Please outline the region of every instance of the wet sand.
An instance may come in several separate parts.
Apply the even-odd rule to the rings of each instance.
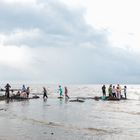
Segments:
[[[126,101],[119,102],[107,102],[99,101],[87,100],[83,103],[77,103],[75,102],[71,103],[63,99],[56,99],[52,98],[45,101],[42,98],[34,100],[26,101],[21,101],[9,102],[1,101],[0,106],[1,106],[0,115],[0,136],[2,140],[9,140],[9,139],[13,140],[34,139],[34,140],[39,139],[43,140],[47,139],[62,140],[82,140],[80,139],[87,140],[91,139],[100,140],[109,140],[128,139],[126,140],[133,139],[140,139],[140,133],[138,132],[140,124],[139,117],[139,112],[128,111],[120,108],[124,105]]]

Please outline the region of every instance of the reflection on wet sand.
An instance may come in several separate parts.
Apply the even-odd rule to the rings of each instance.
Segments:
[[[140,122],[139,116],[140,116],[139,108],[140,106],[139,101],[134,99],[137,99],[137,95],[132,98],[129,100],[116,102],[104,101],[100,101],[102,100],[97,101],[90,99],[85,99],[86,97],[77,89],[70,89],[78,92],[75,97],[71,97],[71,99],[63,98],[58,99],[57,97],[50,97],[47,99],[40,98],[36,100],[18,101],[7,101],[7,100],[0,102],[1,107],[0,108],[0,136],[2,140],[10,140],[8,139],[15,140],[32,139],[36,140],[37,139],[45,140],[46,138],[52,140],[94,140],[121,140],[125,139],[130,140],[140,140],[140,134],[139,130]],[[77,102],[69,102],[79,96],[84,98],[79,98],[85,101],[81,103]],[[88,91],[93,91],[90,86],[85,88],[79,88]],[[95,96],[95,95],[88,93],[89,97]],[[10,133],[7,135],[7,131]]]

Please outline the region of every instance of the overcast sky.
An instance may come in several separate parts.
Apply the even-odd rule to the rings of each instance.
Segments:
[[[140,38],[140,23],[139,16],[140,10],[139,5],[139,0],[72,0],[0,0],[0,82],[20,82],[24,81],[29,82],[43,82],[57,84],[57,83],[76,84],[91,84],[114,83],[129,83],[131,84],[140,83]]]

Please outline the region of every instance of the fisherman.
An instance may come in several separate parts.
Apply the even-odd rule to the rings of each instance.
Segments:
[[[63,94],[63,91],[61,87],[61,85],[59,85],[59,93],[61,98],[63,96],[62,92]]]
[[[68,90],[66,86],[65,87],[65,98],[66,96],[69,100],[70,97],[68,95]]]
[[[104,85],[103,84],[102,89],[103,97],[106,97],[106,86]]]
[[[47,91],[45,87],[43,87],[43,98],[46,98],[44,97],[48,98],[47,93]]]
[[[5,87],[6,91],[5,89],[5,93],[7,97],[8,99],[10,95],[10,89],[11,87],[9,83],[7,83]]]

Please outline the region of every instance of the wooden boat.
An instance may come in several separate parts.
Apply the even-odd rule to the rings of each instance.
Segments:
[[[10,89],[9,91],[13,92],[16,91],[21,91],[21,89]],[[4,92],[5,91],[7,90],[1,88],[0,91]]]
[[[36,95],[28,98],[27,97],[23,97],[15,95],[13,96],[11,96],[10,99],[13,100],[23,100],[36,99],[40,98],[40,97]]]
[[[114,101],[127,100],[127,99],[121,96],[121,98],[114,97],[110,96],[107,96],[104,100],[102,97],[102,100],[110,101]]]
[[[127,100],[126,98],[122,97],[119,99],[116,97],[109,96],[111,97],[107,96],[106,97],[100,96],[96,96],[94,97],[77,97],[78,99],[83,100],[89,99],[93,99],[97,101],[101,100],[108,101],[114,101]]]
[[[120,99],[116,97],[107,97],[106,100],[109,101],[119,101]]]
[[[77,99],[69,100],[69,102],[82,102],[80,103],[84,102],[85,102],[85,101],[78,98]]]
[[[23,100],[36,99],[40,98],[40,97],[36,95],[28,98],[23,97],[15,95],[12,96],[8,98],[4,95],[2,96],[0,96],[0,100],[8,100],[6,99],[11,100]]]
[[[58,97],[58,99],[63,99],[63,97]]]
[[[7,99],[6,98],[6,96],[2,95],[4,96],[0,96],[0,101]]]

